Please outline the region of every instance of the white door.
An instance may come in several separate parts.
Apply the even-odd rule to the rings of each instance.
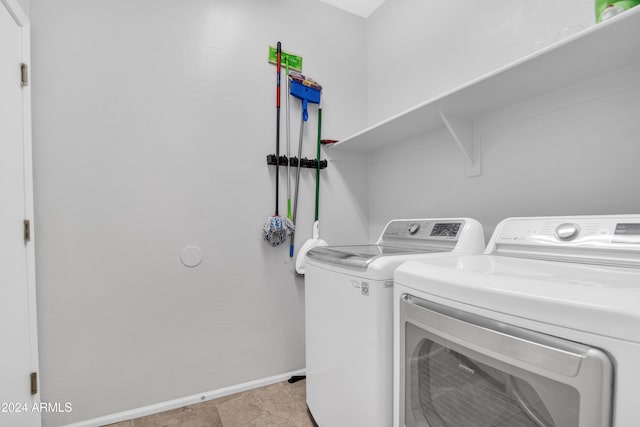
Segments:
[[[37,394],[32,394],[30,377],[37,359],[36,331],[34,309],[35,303],[32,272],[32,242],[26,242],[24,236],[24,222],[30,209],[31,179],[26,179],[25,171],[31,172],[26,164],[31,161],[25,134],[25,108],[28,104],[27,96],[21,86],[20,66],[24,59],[23,54],[24,32],[22,27],[26,22],[20,22],[20,11],[13,10],[15,3],[2,0],[0,4],[0,426],[30,427],[40,425],[40,417]]]

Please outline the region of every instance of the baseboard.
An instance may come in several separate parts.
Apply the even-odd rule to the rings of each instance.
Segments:
[[[67,427],[100,427],[105,425],[154,414],[198,403],[223,397],[245,391],[265,386],[286,380],[295,375],[305,375],[305,370],[298,370],[270,377],[243,383],[207,392],[200,393],[176,399],[134,409],[79,422],[68,424]]]

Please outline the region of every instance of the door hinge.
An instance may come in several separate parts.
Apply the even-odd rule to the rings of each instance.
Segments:
[[[25,243],[30,241],[31,235],[30,224],[30,220],[24,220],[23,227],[23,233],[24,241]]]
[[[28,86],[29,82],[28,69],[28,65],[22,62],[21,67],[21,86],[24,87]]]
[[[32,372],[30,375],[30,385],[31,395],[34,395],[38,393],[38,385],[37,372]]]

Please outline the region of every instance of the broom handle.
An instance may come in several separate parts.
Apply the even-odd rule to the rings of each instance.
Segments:
[[[301,155],[303,135],[304,123],[304,113],[301,117],[300,128],[300,132],[298,150],[298,162],[296,176],[296,180],[294,200],[293,209],[293,221],[296,225],[297,210],[298,200],[298,195],[300,179]],[[290,256],[293,257],[294,247],[295,231],[291,233],[290,242]]]
[[[296,181],[294,199],[293,215],[293,219],[294,225],[296,222],[297,214],[298,196],[300,176],[301,158],[302,143],[303,137],[304,123],[305,121],[302,115],[300,125],[300,130],[298,150],[298,162],[296,174]]]

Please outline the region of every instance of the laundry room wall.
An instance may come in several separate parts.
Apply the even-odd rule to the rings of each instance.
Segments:
[[[484,223],[487,240],[499,221],[510,216],[640,213],[640,199],[629,195],[629,183],[640,180],[638,135],[640,130],[637,114],[640,109],[640,65],[636,64],[479,118],[475,123],[480,142],[482,173],[477,177],[466,177],[464,157],[448,133],[440,131],[397,143],[369,155],[370,203],[370,240],[376,237],[388,219],[402,217],[471,216]],[[369,85],[369,122],[374,123],[481,76],[545,46],[578,28],[587,28],[594,23],[593,1],[550,2],[546,0],[528,1],[441,2],[428,4],[415,0],[389,0],[369,18],[367,26]],[[382,34],[382,29],[392,27],[398,30]],[[385,52],[385,56],[374,54],[373,50]]]
[[[28,17],[29,13],[29,4],[30,0],[17,0],[20,5],[27,15]]]
[[[298,370],[304,368],[304,280],[294,275],[288,244],[274,249],[262,240],[261,224],[274,212],[275,168],[266,166],[266,155],[275,151],[275,67],[267,63],[268,45],[281,40],[285,50],[304,56],[304,72],[323,84],[325,138],[353,133],[366,125],[365,20],[315,0],[188,1],[152,0],[131,1],[31,0],[33,59],[32,68],[40,374],[42,401],[72,403],[72,413],[43,413],[45,427],[85,420]],[[349,153],[333,156],[328,169],[322,171],[321,215],[323,238],[334,244],[366,240],[368,209],[366,164]],[[310,237],[314,207],[315,171],[302,169],[296,247]],[[303,156],[315,158],[317,107],[310,105],[310,119],[306,126]],[[192,269],[181,264],[180,252],[189,245],[199,247],[204,259]],[[297,151],[300,108],[297,100],[292,106],[291,146]],[[280,215],[286,214],[286,172],[280,172]],[[285,105],[283,96],[281,153],[285,153]]]
[[[595,20],[595,0],[568,0],[560,2],[551,0],[493,0],[454,2],[449,1],[429,2],[418,0],[387,0],[367,19],[368,121],[374,124],[530,54],[592,25]]]

